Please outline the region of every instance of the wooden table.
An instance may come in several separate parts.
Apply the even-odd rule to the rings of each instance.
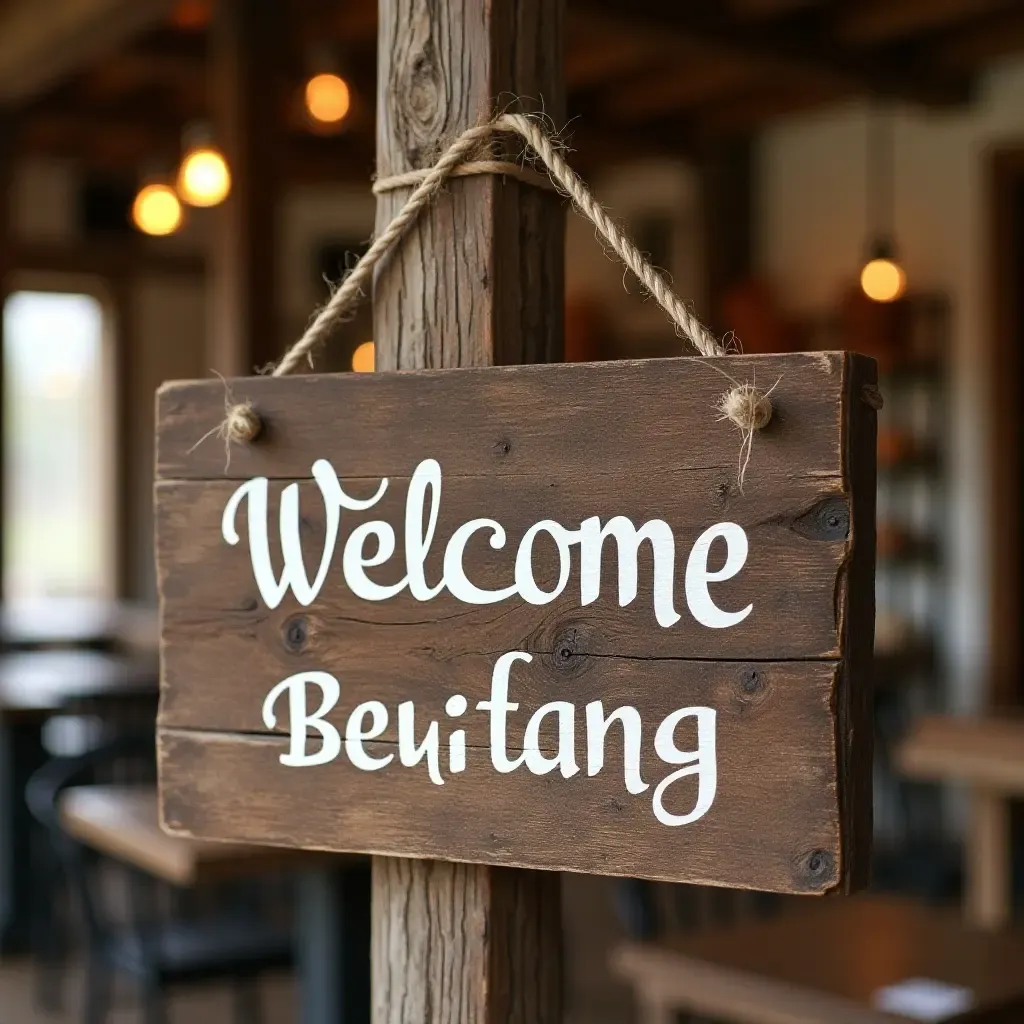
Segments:
[[[230,877],[246,877],[263,873],[294,871],[298,878],[298,933],[297,938],[302,1024],[339,1024],[349,1021],[365,1024],[369,1021],[369,859],[270,847],[189,840],[169,835],[159,827],[157,792],[153,786],[83,786],[66,791],[60,809],[63,828],[85,845],[179,887]]]
[[[949,1024],[1006,1024],[1024,1019],[1024,932],[993,933],[968,929],[955,909],[939,910],[908,901],[861,896],[807,900],[805,905],[770,920],[716,928],[665,944],[634,943],[621,946],[613,955],[613,970],[630,982],[645,1013],[644,1024],[666,1024],[675,1010],[684,1010],[746,1024],[894,1024],[915,1018],[878,1009],[878,990],[912,979],[928,979],[971,990],[974,1009],[941,1018]]]
[[[925,716],[918,720],[895,752],[895,764],[906,776],[922,780],[963,783],[971,787],[971,816],[965,839],[965,914],[969,922],[979,928],[1000,928],[1010,920],[1012,905],[1012,876],[1009,799],[1024,796],[1024,718],[1008,713],[1007,717],[983,717]]]
[[[0,715],[4,720],[23,719],[44,720],[80,702],[106,699],[114,701],[138,697],[157,696],[160,666],[156,654],[129,656],[109,654],[91,650],[63,649],[0,654]]]
[[[24,789],[30,775],[48,759],[42,743],[42,730],[47,720],[55,714],[93,707],[99,702],[108,704],[151,699],[155,710],[158,682],[158,664],[155,656],[124,657],[87,650],[62,649],[0,654],[0,953],[27,952],[29,947],[31,874],[31,821],[24,799]]]
[[[168,835],[159,825],[156,789],[146,785],[124,786],[84,786],[68,790],[61,803],[61,819],[64,829],[84,844],[175,885],[185,887],[216,880],[300,868],[321,868],[336,861],[333,855],[301,852],[269,847],[188,840]]]
[[[11,602],[0,608],[0,647],[9,650],[32,650],[50,647],[109,649],[130,647],[156,649],[159,635],[157,610],[153,606],[124,602],[62,598]]]

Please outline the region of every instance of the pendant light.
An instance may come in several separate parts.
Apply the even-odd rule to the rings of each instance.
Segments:
[[[887,110],[883,115],[872,105],[868,113],[866,155],[866,182],[869,237],[867,259],[861,271],[860,282],[864,295],[877,302],[891,302],[900,298],[906,290],[906,274],[898,261],[893,231],[894,213],[894,173],[893,128],[891,113]]]
[[[351,86],[341,72],[342,62],[333,48],[322,45],[311,49],[306,62],[310,72],[303,89],[303,110],[307,126],[317,134],[331,134],[338,131],[350,113],[352,102]]]
[[[181,204],[175,191],[171,186],[163,182],[149,182],[141,187],[133,202],[131,214],[134,226],[142,233],[153,236],[165,236],[175,233],[182,224],[183,216]]]
[[[185,153],[178,172],[177,188],[180,198],[191,206],[202,207],[216,206],[227,198],[231,188],[231,175],[225,155],[214,145],[212,131],[207,124],[193,124],[186,129],[183,140]]]

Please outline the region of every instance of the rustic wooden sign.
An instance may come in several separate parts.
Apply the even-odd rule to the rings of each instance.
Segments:
[[[156,507],[163,660],[159,741],[163,816],[167,828],[189,836],[805,892],[855,888],[865,880],[871,832],[870,664],[873,630],[875,414],[870,400],[875,364],[861,356],[829,353],[254,379],[231,382],[236,401],[251,400],[265,427],[256,442],[226,451],[215,439],[195,445],[224,415],[224,387],[218,382],[169,383],[159,392]],[[728,384],[721,371],[738,381],[774,385],[772,422],[757,434],[742,493],[736,482],[740,435],[715,409]]]

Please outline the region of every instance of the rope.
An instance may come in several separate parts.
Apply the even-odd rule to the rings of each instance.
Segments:
[[[662,307],[681,335],[701,356],[725,356],[727,351],[674,292],[665,277],[644,256],[596,200],[581,178],[568,166],[551,137],[538,120],[522,114],[503,114],[489,122],[465,130],[432,167],[381,179],[372,187],[376,194],[412,186],[413,190],[407,201],[373,243],[271,374],[277,378],[294,373],[305,361],[312,365],[313,352],[347,319],[369,291],[375,266],[389,253],[450,178],[480,173],[499,174],[532,184],[552,188],[571,199],[578,212],[592,222],[601,237]],[[768,396],[749,385],[738,385],[719,403],[722,414],[742,431],[746,458],[741,462],[740,483],[741,490],[754,432],[763,428],[771,418],[772,406]],[[521,137],[543,163],[549,178],[510,162],[474,159],[502,132]],[[229,455],[231,442],[244,443],[254,440],[260,431],[260,420],[250,405],[229,403],[225,419],[217,431],[225,440]]]
[[[465,177],[483,174],[491,174],[505,178],[512,178],[534,187],[551,191],[557,191],[556,187],[549,177],[516,163],[494,160],[480,160],[468,162],[457,167],[450,173],[450,177]],[[414,187],[422,183],[429,173],[429,169],[410,171],[376,180],[372,187],[372,192],[377,195],[408,187]]]

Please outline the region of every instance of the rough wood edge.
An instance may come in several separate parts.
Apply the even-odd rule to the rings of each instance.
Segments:
[[[875,609],[875,522],[877,442],[877,411],[863,399],[863,388],[877,386],[877,367],[874,359],[855,354],[845,354],[842,438],[851,514],[851,530],[848,560],[837,581],[843,595],[840,613],[840,644],[844,655],[837,695],[837,751],[842,849],[841,890],[850,895],[869,884],[873,829],[872,782],[873,760],[873,694],[872,675]]]
[[[286,741],[284,736],[275,735],[161,727],[157,731],[157,756],[159,787],[158,809],[160,826],[167,834],[191,841],[233,844],[257,844],[269,847],[340,855],[394,858],[405,861],[479,866],[502,870],[553,873],[590,874],[611,879],[641,877],[650,881],[680,884],[679,874],[655,873],[632,875],[625,870],[596,872],[573,864],[569,858],[541,867],[519,859],[481,861],[448,853],[441,857],[433,853],[397,853],[392,849],[365,843],[354,849],[338,850],[326,845],[290,843],[261,836],[257,838],[241,833],[219,835],[198,834],[189,827],[167,820],[167,787],[165,783],[165,741],[183,740],[187,743],[208,741],[258,745],[273,749],[282,749]],[[839,814],[839,785],[833,788],[838,826],[835,841],[820,849],[800,853],[800,877],[806,884],[769,886],[720,881],[720,877],[695,873],[682,883],[744,891],[766,891],[792,895],[823,896],[841,890],[843,885],[841,852],[844,832]],[[838,763],[838,749],[833,746],[832,759]]]

